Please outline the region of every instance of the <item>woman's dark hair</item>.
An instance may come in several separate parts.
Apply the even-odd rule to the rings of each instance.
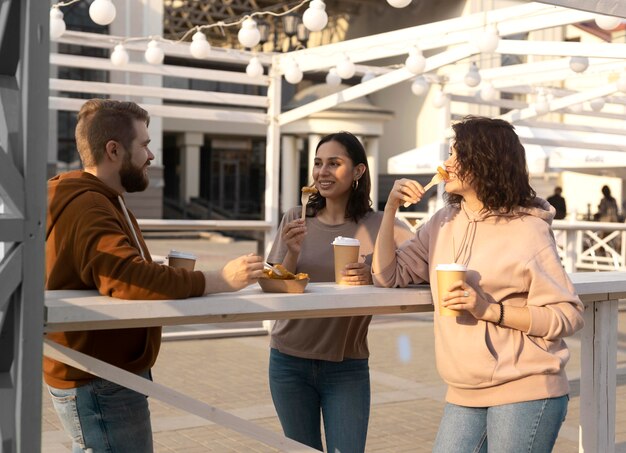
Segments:
[[[604,196],[605,197],[610,199],[613,198],[611,194],[611,192],[609,186],[605,185],[601,188],[601,190]]]
[[[529,207],[537,194],[530,185],[525,155],[525,150],[511,124],[503,120],[472,116],[468,116],[451,126],[456,136],[453,141],[458,165],[457,177],[471,184],[485,209],[509,212],[516,206]],[[447,194],[448,204],[460,204],[462,196],[455,194]]]
[[[320,140],[316,148],[316,152],[325,143],[333,141],[342,144],[354,166],[361,164],[365,164],[365,170],[358,181],[358,185],[356,189],[352,190],[346,208],[345,218],[357,222],[372,210],[369,196],[371,188],[371,182],[366,153],[362,144],[352,133],[344,131],[327,135]],[[314,216],[326,206],[326,199],[318,193],[311,196],[307,205],[307,216]]]

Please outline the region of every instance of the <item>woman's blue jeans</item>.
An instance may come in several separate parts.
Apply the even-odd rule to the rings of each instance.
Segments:
[[[66,431],[73,440],[72,453],[151,453],[153,449],[152,433],[148,403],[146,396],[101,378],[97,378],[84,385],[76,388],[66,389],[48,388],[55,409]],[[148,371],[139,374],[145,378],[150,378],[150,373]]]
[[[370,385],[368,359],[346,359],[341,362],[305,359],[284,354],[275,349],[271,349],[269,365],[269,381],[273,401],[284,432],[285,436],[322,451],[320,412],[323,418],[327,452],[332,453],[361,453],[365,451],[370,405]]]
[[[433,453],[509,453],[513,452],[536,453],[551,453],[561,426],[566,416],[569,397],[565,396],[482,408],[460,406],[447,403],[434,446]]]

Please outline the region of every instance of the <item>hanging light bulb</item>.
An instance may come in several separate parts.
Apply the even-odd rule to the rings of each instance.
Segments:
[[[110,58],[111,62],[114,66],[121,66],[126,65],[129,61],[129,56],[123,44],[117,44],[114,49],[114,50],[111,54]]]
[[[192,36],[192,42],[190,45],[190,52],[194,58],[198,59],[202,59],[207,57],[211,51],[211,47],[206,38],[205,34],[199,30]]]
[[[596,15],[594,20],[597,26],[602,29],[609,31],[614,29],[621,24],[621,18],[613,16],[601,15]]]
[[[542,89],[537,96],[536,102],[533,107],[537,115],[542,115],[548,113],[550,110],[550,105],[547,97],[544,91]]]
[[[430,87],[430,85],[426,80],[425,78],[420,76],[415,79],[411,85],[411,90],[414,95],[418,96],[422,96],[426,94]]]
[[[303,74],[295,60],[291,60],[286,69],[284,74],[286,81],[292,84],[296,84],[300,82],[303,78]]]
[[[387,0],[387,3],[393,7],[396,8],[403,8],[407,6],[411,3],[411,0]]]
[[[263,76],[264,69],[258,57],[254,56],[256,57],[252,57],[250,61],[246,67],[246,73],[249,77],[253,78],[257,78]]]
[[[571,70],[577,73],[582,73],[588,68],[589,64],[589,58],[582,56],[571,56],[569,63]]]
[[[330,69],[326,76],[325,80],[327,85],[335,87],[340,85],[342,80],[340,76],[338,74],[336,68],[330,68]]]
[[[158,65],[163,63],[164,59],[164,51],[160,46],[158,41],[152,39],[148,44],[147,48],[144,54],[144,57],[147,62],[154,65]]]
[[[248,18],[243,21],[242,26],[238,33],[238,39],[241,45],[246,48],[252,48],[258,44],[260,40],[260,33],[257,27],[256,20],[255,22],[252,18]]]
[[[361,83],[365,83],[377,77],[376,76],[372,71],[368,70],[369,71],[366,71],[362,77],[361,82]]]
[[[312,0],[309,4],[309,6],[303,15],[302,20],[305,27],[311,31],[315,32],[320,31],[327,25],[328,21],[328,16],[325,10],[326,4],[321,0]]]
[[[590,101],[589,104],[592,110],[596,112],[599,112],[604,108],[605,104],[605,99],[603,98],[597,98]]]
[[[63,19],[63,14],[59,8],[52,7],[50,10],[50,40],[56,40],[61,37],[66,30],[66,25]]]
[[[475,87],[479,85],[481,81],[481,76],[478,68],[475,62],[472,62],[470,67],[464,78],[464,82],[467,86],[471,87]]]
[[[621,73],[619,78],[617,82],[617,86],[618,90],[624,93],[626,93],[626,72],[622,72],[624,73]]]
[[[89,6],[89,16],[96,24],[105,26],[112,23],[116,16],[116,9],[114,5],[111,0],[96,0]]]
[[[479,94],[481,99],[486,102],[490,102],[496,99],[497,95],[497,92],[494,87],[489,81],[488,83],[484,84]]]
[[[439,109],[445,106],[449,99],[448,95],[443,92],[443,87],[441,87],[441,89],[436,92],[433,98],[433,99],[432,103],[434,107]]]
[[[355,75],[356,69],[354,64],[347,55],[344,55],[343,59],[337,64],[336,69],[338,75],[343,79],[349,79]]]
[[[485,31],[479,35],[475,42],[476,47],[483,53],[492,53],[497,49],[500,38],[496,26],[490,24]]]
[[[426,64],[426,60],[423,55],[421,49],[417,46],[413,46],[409,51],[409,55],[405,61],[405,65],[408,70],[412,73],[418,75],[423,73]]]

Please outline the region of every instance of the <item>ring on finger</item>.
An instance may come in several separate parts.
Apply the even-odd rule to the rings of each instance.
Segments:
[[[470,295],[469,291],[465,290],[464,292],[463,290],[463,297],[469,297]]]

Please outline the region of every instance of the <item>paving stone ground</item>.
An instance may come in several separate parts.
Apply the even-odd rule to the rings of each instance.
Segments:
[[[435,370],[432,330],[432,314],[405,315],[376,317],[370,329],[369,340],[371,352],[372,405],[366,452],[400,453],[405,452],[419,453],[431,451],[444,404],[445,387]],[[174,388],[201,401],[231,412],[260,426],[278,432],[282,432],[269,395],[267,372],[269,337],[265,335],[163,342],[161,354],[153,371],[155,382]],[[151,399],[150,404],[156,453],[255,452],[277,452],[261,443]],[[570,453],[578,451],[580,348],[579,336],[567,340],[573,355],[567,368],[572,389],[568,415],[553,452]],[[616,452],[626,453],[626,312],[620,312],[618,341]],[[69,453],[71,449],[44,388],[42,417],[43,453]],[[198,263],[207,268],[239,254],[256,245],[235,243],[211,245],[211,252],[205,252],[212,264]],[[155,243],[150,241],[151,253],[165,255],[172,242]],[[178,244],[180,250],[189,244]]]

